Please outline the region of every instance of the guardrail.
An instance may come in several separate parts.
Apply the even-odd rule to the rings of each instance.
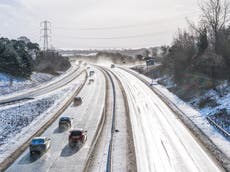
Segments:
[[[209,117],[206,117],[206,118],[209,122],[209,123],[218,129],[223,135],[229,139],[230,139],[230,133],[229,133],[224,129],[222,128],[224,127],[222,127]]]

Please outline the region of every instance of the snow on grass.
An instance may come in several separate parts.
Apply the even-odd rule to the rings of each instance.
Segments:
[[[53,78],[54,78],[54,76],[49,74],[42,73],[38,73],[34,72],[31,76],[31,79],[29,80],[18,78],[5,74],[0,73],[0,95],[4,95],[12,93],[18,91],[37,86],[42,83],[49,81]]]
[[[62,74],[56,77],[53,76],[53,75],[42,73],[38,73],[34,72],[31,76],[31,78],[30,80],[20,79],[10,76],[9,75],[0,73],[0,98],[4,96],[5,98],[5,96],[9,97],[24,93],[28,91],[33,91],[31,90],[37,89],[41,87],[46,86],[50,84],[54,83],[61,80],[72,72],[77,69],[78,66],[77,65],[73,65],[66,71]],[[10,79],[12,79],[12,83],[10,83]]]
[[[209,117],[211,119],[229,133],[230,133],[230,105],[229,107],[230,101],[230,86],[226,80],[225,82],[214,89],[213,89],[206,91],[206,93],[201,96],[195,98],[188,102],[199,111],[201,115],[205,117]]]
[[[40,115],[54,104],[56,100],[61,98],[61,94],[58,93],[54,94],[54,95],[36,100],[30,101],[25,103],[21,105],[5,108],[0,109],[0,145],[1,145],[7,142],[7,140],[16,134],[20,133],[22,129],[23,128],[27,126]],[[69,90],[67,89],[62,90],[64,91],[60,91],[63,93]]]

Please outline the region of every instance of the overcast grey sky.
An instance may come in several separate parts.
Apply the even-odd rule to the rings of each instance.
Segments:
[[[49,20],[52,24],[52,43],[55,48],[71,48],[75,49],[102,48],[134,48],[155,46],[165,44],[170,44],[175,33],[178,27],[184,28],[186,25],[185,16],[195,21],[199,13],[197,6],[197,0],[0,0],[0,19],[1,23],[0,32],[0,36],[12,38],[16,38],[23,35],[28,37],[33,41],[40,43],[40,22],[44,20]]]

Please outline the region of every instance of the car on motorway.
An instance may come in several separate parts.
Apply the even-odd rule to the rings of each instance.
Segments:
[[[94,71],[90,71],[89,74],[89,76],[93,76],[95,72]]]
[[[41,154],[45,152],[50,148],[51,144],[51,139],[46,137],[34,137],[31,142],[29,147],[30,149],[30,155],[32,155],[36,153],[37,153]]]
[[[78,106],[82,104],[82,98],[80,97],[75,97],[74,100],[73,104],[75,105],[73,106]]]
[[[94,79],[92,78],[88,80],[90,81],[88,82],[94,82]]]
[[[68,137],[69,142],[69,146],[73,148],[74,147],[78,147],[85,143],[87,139],[87,131],[85,131],[82,129],[77,129],[70,131],[69,138]]]
[[[64,130],[70,128],[71,128],[72,124],[72,119],[74,118],[66,117],[61,117],[59,120],[59,128],[60,130]]]
[[[91,80],[90,78],[88,83],[89,85],[94,82],[94,79],[91,78]]]

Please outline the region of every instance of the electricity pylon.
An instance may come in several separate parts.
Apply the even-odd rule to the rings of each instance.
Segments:
[[[51,26],[51,22],[50,22],[46,20],[44,22],[43,20],[40,24],[41,28],[40,32],[41,34],[41,38],[43,41],[43,50],[46,51],[49,49],[49,42],[51,38],[51,28],[50,30]]]

